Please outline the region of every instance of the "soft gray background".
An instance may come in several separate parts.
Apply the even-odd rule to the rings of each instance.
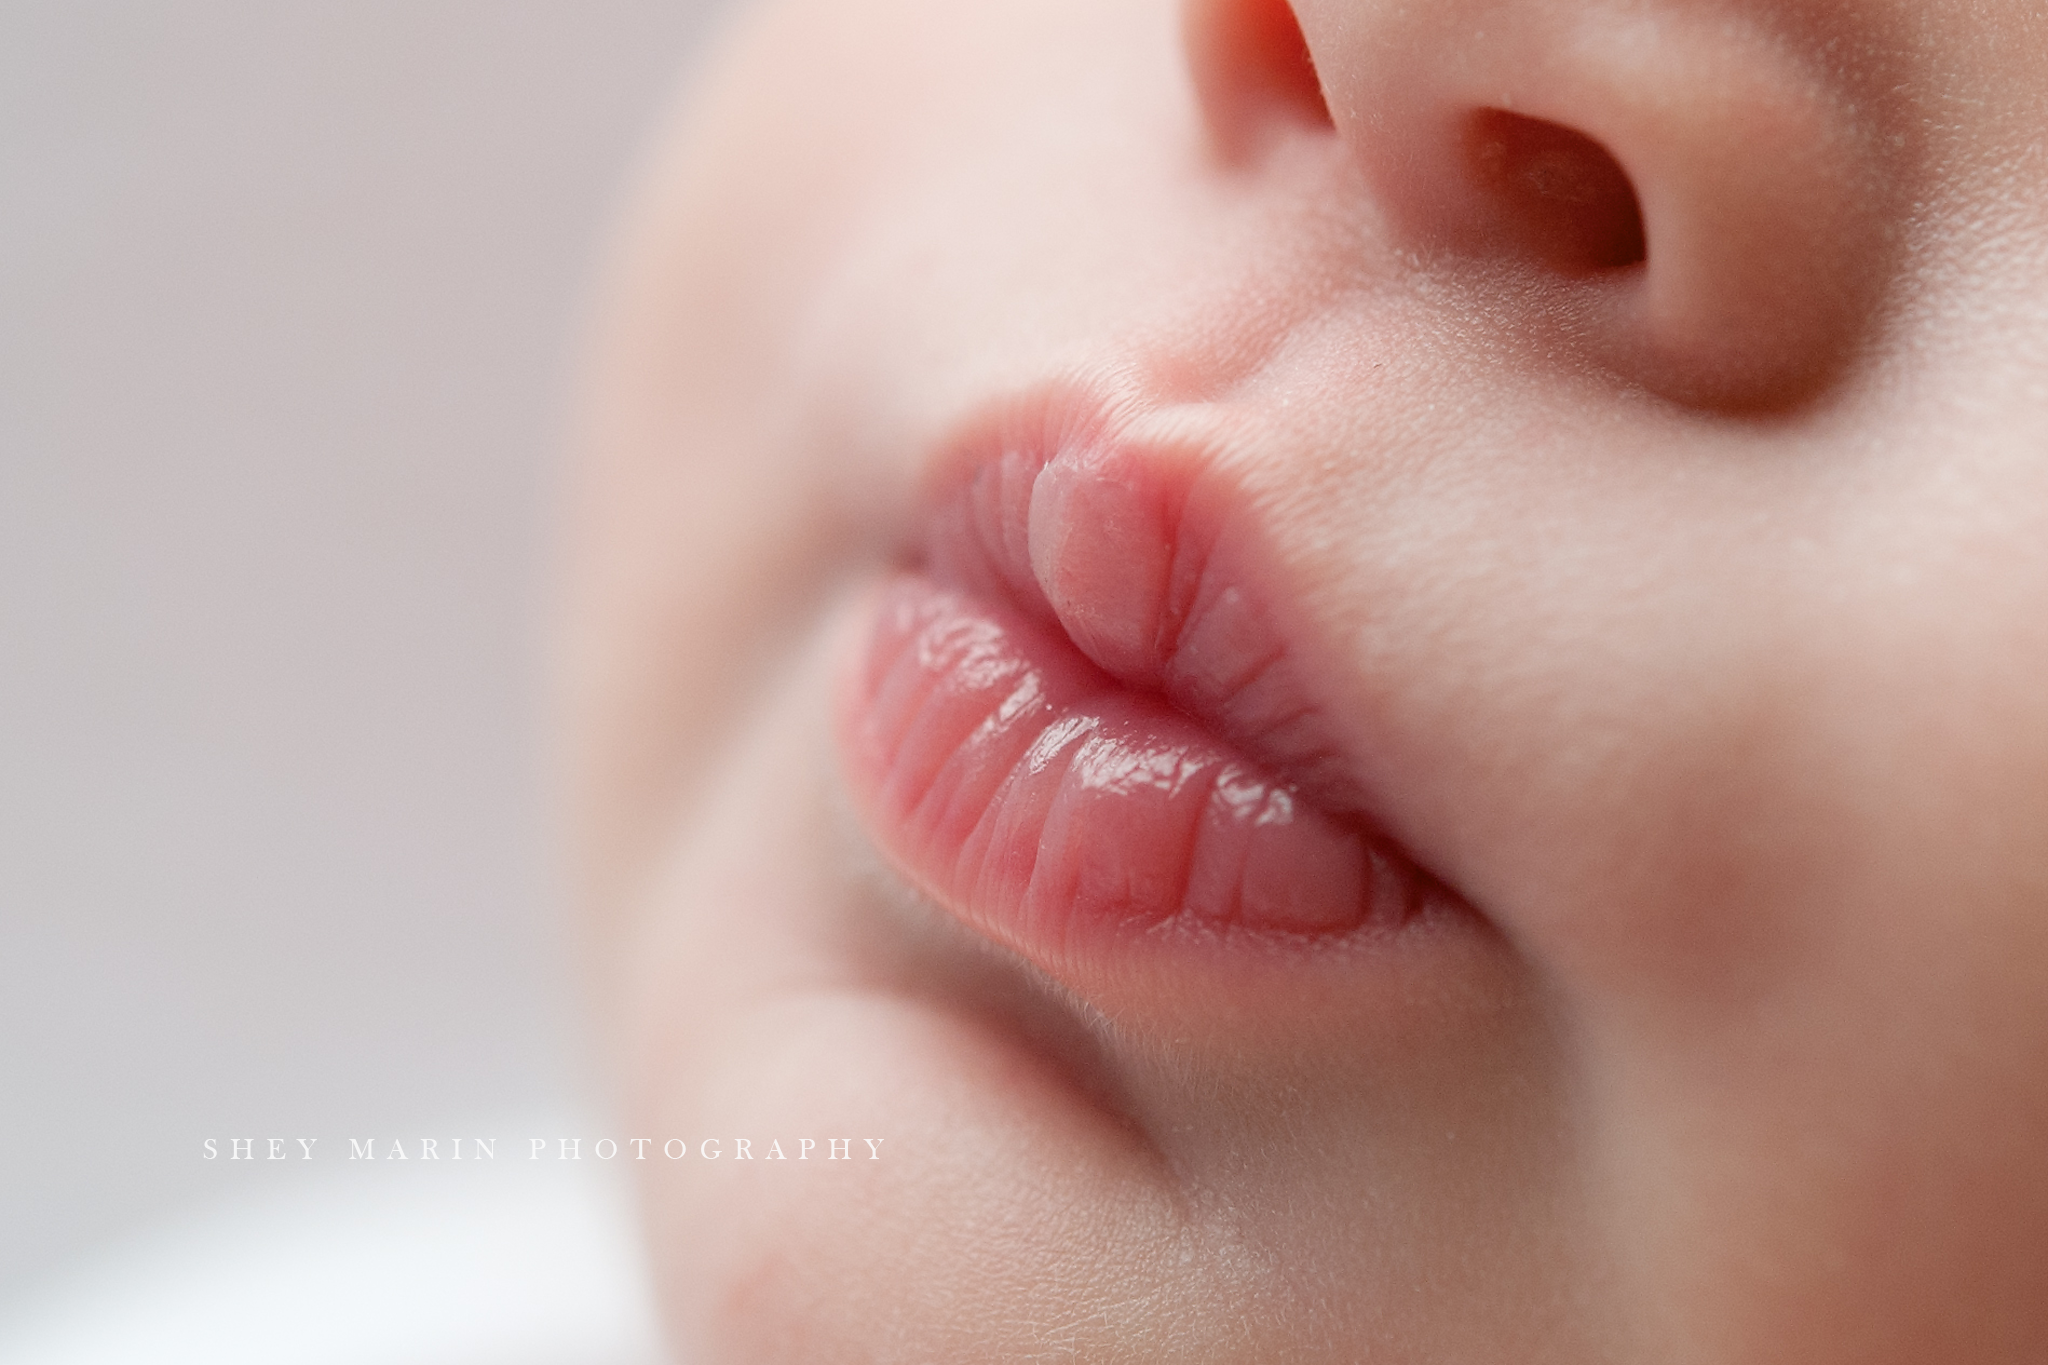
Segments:
[[[705,22],[708,0],[585,0],[541,6],[493,0],[107,0],[9,0],[0,7],[0,1300],[114,1235],[220,1196],[261,1173],[196,1159],[205,1135],[462,1132],[480,1115],[558,1107],[580,1087],[542,787],[542,609],[569,343],[595,248],[625,171]]]

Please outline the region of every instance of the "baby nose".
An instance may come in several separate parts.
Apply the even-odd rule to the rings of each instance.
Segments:
[[[1386,237],[1421,268],[1462,271],[1491,289],[1515,290],[1567,322],[1560,363],[1597,362],[1619,377],[1686,404],[1731,410],[1787,407],[1824,390],[1864,340],[1892,266],[1892,135],[1868,70],[1839,56],[1872,47],[1872,34],[1842,34],[1844,6],[1816,16],[1776,0],[1294,0],[1185,0],[1184,33],[1195,87],[1218,150],[1229,163],[1252,166],[1281,135],[1329,137],[1357,174],[1331,180],[1332,195],[1367,193]]]

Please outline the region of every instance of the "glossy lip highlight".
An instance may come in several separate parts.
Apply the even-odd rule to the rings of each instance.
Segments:
[[[1298,649],[1261,600],[1262,577],[1233,531],[1245,502],[1199,445],[1141,440],[1107,406],[1061,395],[999,410],[946,466],[926,524],[923,565],[883,590],[867,655],[845,692],[839,735],[851,788],[872,838],[910,881],[972,927],[1074,985],[1094,964],[1129,952],[1252,943],[1287,956],[1388,939],[1417,920],[1468,909],[1364,818],[1318,701],[1298,680]]]

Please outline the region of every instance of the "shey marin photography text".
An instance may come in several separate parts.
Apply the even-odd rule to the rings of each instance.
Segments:
[[[883,1138],[749,1137],[596,1139],[535,1137],[509,1140],[505,1145],[507,1158],[535,1161],[698,1160],[785,1161],[882,1159]],[[428,1138],[206,1137],[200,1141],[201,1158],[210,1161],[307,1161],[340,1159],[355,1162],[498,1161],[500,1144],[497,1138]]]

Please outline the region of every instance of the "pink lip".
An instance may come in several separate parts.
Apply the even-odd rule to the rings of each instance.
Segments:
[[[876,609],[871,644],[847,691],[839,728],[849,783],[872,838],[909,880],[972,927],[1072,983],[1122,954],[1257,942],[1283,951],[1391,935],[1450,896],[1358,813],[1338,750],[1326,741],[1320,702],[1302,683],[1301,650],[1266,604],[1274,578],[1241,535],[1243,505],[1203,448],[1136,439],[1096,405],[1076,419],[1049,422],[1042,407],[990,423],[965,445],[927,519],[922,566],[887,586]]]

